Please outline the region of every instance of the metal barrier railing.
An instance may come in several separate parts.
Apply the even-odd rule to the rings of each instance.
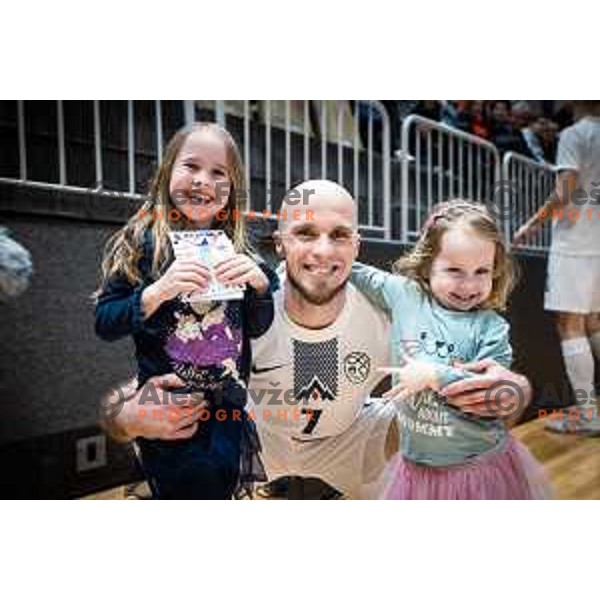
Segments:
[[[243,110],[238,110],[237,118],[243,118],[243,131],[240,146],[244,148],[243,156],[248,176],[253,177],[255,173],[254,166],[258,159],[264,164],[264,175],[266,191],[266,210],[274,210],[274,202],[279,200],[273,193],[275,174],[273,165],[275,143],[273,138],[275,128],[284,130],[284,142],[281,148],[284,159],[284,178],[280,178],[281,187],[286,191],[301,179],[327,178],[336,180],[350,191],[359,203],[359,224],[363,229],[381,232],[386,239],[390,239],[391,158],[389,117],[383,105],[377,101],[357,101],[352,108],[349,101],[275,101],[268,100],[260,102],[264,132],[264,157],[251,156],[250,101],[243,101]],[[214,101],[214,110],[218,121],[227,128],[229,115],[225,108],[227,101]],[[293,177],[293,135],[302,149],[300,169],[296,168],[297,176]],[[374,132],[377,122],[380,132],[380,143],[376,145]],[[359,176],[363,163],[366,167],[366,184],[360,185],[365,180]],[[362,115],[365,108],[368,115]],[[376,169],[381,174],[377,178]],[[361,133],[361,124],[365,130]]]
[[[513,152],[508,152],[503,156],[502,167],[502,180],[508,183],[504,188],[506,208],[505,215],[505,233],[507,240],[511,240],[516,230],[528,220],[544,203],[555,188],[555,171],[552,165],[537,162]],[[551,236],[551,227],[547,222],[533,237],[521,246],[522,250],[537,252],[547,252],[550,246]]]
[[[507,153],[501,161],[498,149],[490,142],[440,123],[415,115],[406,116],[401,127],[400,170],[391,170],[390,121],[384,106],[376,101],[260,101],[194,101],[170,102],[178,108],[175,122],[164,110],[164,103],[158,101],[146,102],[144,127],[152,149],[146,163],[161,160],[165,138],[182,124],[196,120],[199,114],[212,119],[231,130],[238,141],[246,167],[248,189],[264,186],[264,199],[254,197],[248,209],[274,210],[284,191],[303,179],[325,178],[335,179],[351,191],[359,205],[359,224],[367,237],[372,233],[391,240],[391,183],[399,183],[400,239],[406,244],[412,244],[418,236],[427,213],[435,203],[453,197],[462,197],[499,206],[505,225],[506,240],[510,240],[515,231],[544,201],[554,188],[554,173],[551,165],[541,164],[512,152]],[[46,143],[52,145],[56,163],[53,178],[44,180],[33,175],[39,154],[30,159],[27,145],[31,131],[27,128],[26,102],[17,100],[13,124],[18,153],[18,178],[5,179],[54,189],[62,187],[90,192],[90,188],[69,180],[69,157],[73,157],[70,138],[66,134],[65,104],[59,100],[54,107],[51,122],[46,123]],[[121,111],[119,156],[126,157],[127,166],[117,184],[120,192],[136,198],[146,172],[140,173],[138,134],[135,127],[140,127],[139,103],[127,100]],[[92,190],[99,191],[107,173],[104,155],[110,142],[103,128],[107,115],[101,101],[91,101],[86,107],[92,130],[87,143],[90,149],[89,178],[96,177]],[[550,230],[546,227],[522,248],[528,251],[546,251],[550,243]]]
[[[401,241],[409,245],[417,239],[427,214],[434,204],[452,197],[459,197],[476,201],[485,202],[495,183],[500,178],[500,155],[498,149],[489,141],[417,115],[409,115],[401,125],[401,148],[397,155],[400,160],[401,176]]]
[[[19,161],[19,182],[34,184],[38,187],[45,184],[53,188],[62,186],[74,190],[86,190],[87,188],[70,184],[67,180],[67,170],[64,109],[62,100],[56,100],[56,134],[58,158],[58,169],[59,173],[58,182],[47,182],[31,179],[28,175],[28,165],[25,122],[25,102],[19,99],[17,106],[18,147]],[[129,100],[127,104],[127,190],[120,190],[134,197],[139,196],[136,192],[135,179],[136,175],[135,166],[135,134],[133,101]],[[100,105],[100,101],[93,100],[93,135],[94,155],[95,185],[99,186],[103,179],[102,139]],[[163,132],[160,101],[155,101],[155,127],[157,154],[159,161],[162,157]]]
[[[247,170],[247,188],[252,189],[251,182],[264,179],[266,199],[249,208],[273,210],[285,191],[302,179],[319,178],[335,179],[351,191],[359,203],[359,225],[368,231],[377,231],[386,238],[390,238],[391,155],[389,118],[383,105],[377,101],[357,101],[353,105],[348,101],[262,101],[262,128],[257,135],[255,115],[248,101],[186,101],[181,105],[182,125],[196,120],[199,109],[211,104],[212,118],[226,128],[232,115],[242,122],[241,130],[236,134]],[[57,148],[58,180],[41,181],[30,176],[26,129],[26,106],[24,101],[17,101],[17,119],[19,166],[19,181],[80,189],[68,181],[67,156],[65,149],[65,118],[63,100],[56,103],[55,135]],[[138,189],[136,166],[136,104],[130,100],[126,107],[126,184],[120,191],[136,197]],[[103,153],[106,149],[105,133],[102,129],[102,105],[97,99],[93,104],[93,146],[95,181],[98,189],[106,175]],[[155,144],[155,158],[160,162],[165,138],[161,100],[153,102],[154,122],[143,126],[153,129]],[[274,158],[280,159],[283,154],[285,167],[280,172],[274,164]],[[282,129],[285,138],[281,151],[275,141]],[[262,141],[252,139],[256,135],[264,136]],[[265,156],[256,156],[262,147]],[[274,197],[275,182],[279,193]],[[298,145],[301,149],[301,159],[298,155]]]

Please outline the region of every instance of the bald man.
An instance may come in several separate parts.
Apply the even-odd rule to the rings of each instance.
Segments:
[[[274,318],[265,334],[252,342],[252,369],[249,387],[248,416],[255,419],[262,446],[262,456],[269,479],[292,476],[320,479],[350,498],[374,498],[380,495],[386,479],[386,463],[399,447],[397,412],[391,403],[369,397],[383,376],[377,368],[389,365],[389,320],[347,281],[360,246],[355,201],[345,189],[330,181],[317,180],[304,182],[292,190],[283,201],[278,230],[275,234],[276,249],[286,266],[281,289],[274,294]],[[489,360],[469,367],[482,374],[453,384],[441,391],[454,406],[472,413],[491,416],[485,398],[487,390],[501,381],[510,381],[521,387],[526,400],[530,399],[531,389],[528,380]],[[145,435],[168,439],[188,436],[189,424],[170,424],[169,429],[156,430],[156,425],[134,419],[138,401],[144,394],[143,388],[135,393],[105,426],[122,441]]]
[[[377,497],[387,458],[398,449],[395,407],[391,403],[369,399],[370,393],[383,377],[377,368],[389,365],[389,320],[347,282],[359,249],[355,202],[345,189],[330,181],[308,181],[291,191],[284,200],[275,239],[278,254],[285,261],[286,271],[281,290],[274,296],[274,319],[269,331],[252,343],[253,365],[250,382],[248,413],[255,414],[266,472],[270,480],[288,475],[319,478],[350,498]]]

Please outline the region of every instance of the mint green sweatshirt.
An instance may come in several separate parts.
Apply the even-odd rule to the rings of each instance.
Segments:
[[[512,361],[508,322],[492,310],[455,311],[444,307],[424,293],[418,283],[404,276],[391,274],[356,262],[353,268],[351,282],[370,299],[373,304],[389,313],[392,319],[391,340],[392,366],[399,366],[406,355],[418,360],[426,360],[436,365],[441,386],[472,376],[469,372],[452,367],[454,360],[469,362],[489,358],[509,368]],[[499,448],[506,441],[507,429],[500,419],[470,416],[451,406],[435,391],[427,389],[400,403],[400,414],[402,426],[402,452],[404,457],[418,464],[441,467],[462,464],[486,452]]]

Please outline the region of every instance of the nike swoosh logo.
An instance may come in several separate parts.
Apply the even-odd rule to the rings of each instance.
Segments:
[[[282,365],[278,365],[261,368],[257,368],[256,366],[252,366],[251,371],[254,374],[260,374],[270,372],[284,367],[288,365],[286,364],[280,364]]]

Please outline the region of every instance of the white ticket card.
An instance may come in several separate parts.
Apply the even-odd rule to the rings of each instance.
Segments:
[[[195,258],[200,260],[212,270],[222,261],[235,255],[234,245],[224,231],[218,230],[192,230],[190,231],[176,231],[169,234],[174,253],[176,258]],[[193,302],[208,301],[223,301],[243,298],[245,285],[226,286],[219,282],[213,277],[208,290],[202,293],[192,292],[183,298]]]

